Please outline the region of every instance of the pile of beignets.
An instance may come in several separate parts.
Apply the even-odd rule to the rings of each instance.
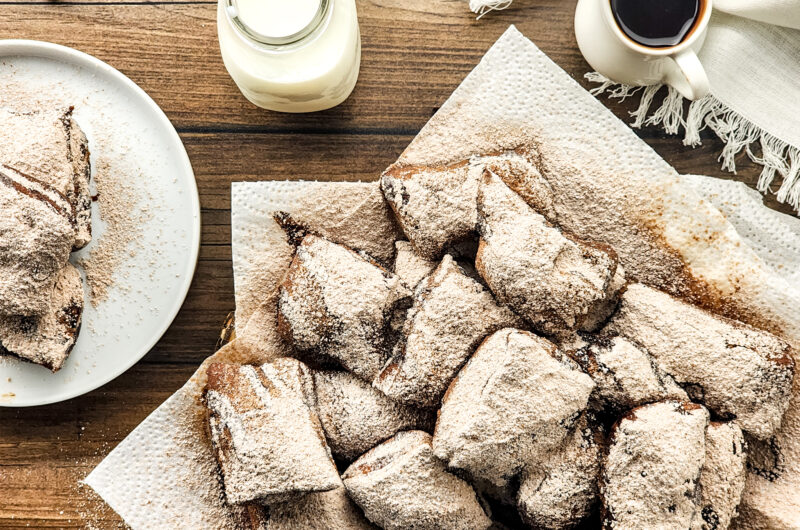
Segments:
[[[790,398],[794,366],[789,344],[768,332],[713,314],[646,285],[627,279],[616,252],[606,245],[581,240],[553,225],[548,190],[533,184],[519,195],[508,184],[538,170],[527,157],[512,152],[442,167],[392,168],[382,176],[381,187],[408,241],[397,241],[395,263],[389,266],[310,232],[300,233],[293,261],[281,284],[275,317],[279,331],[296,353],[257,367],[218,363],[210,365],[205,396],[211,440],[228,504],[241,507],[242,526],[269,529],[482,529],[493,528],[726,529],[737,514],[748,462],[747,440],[769,440],[778,429]]]

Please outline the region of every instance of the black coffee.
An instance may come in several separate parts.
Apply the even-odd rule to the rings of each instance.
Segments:
[[[638,43],[650,47],[665,47],[674,46],[682,42],[690,32],[700,14],[700,0],[611,0],[611,7],[617,23],[622,30],[629,38]]]

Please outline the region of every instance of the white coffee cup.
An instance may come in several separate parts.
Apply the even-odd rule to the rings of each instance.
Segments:
[[[618,25],[611,7],[611,0],[578,0],[575,18],[575,33],[580,50],[588,62],[596,71],[615,82],[635,86],[643,86],[663,83],[672,86],[687,99],[696,100],[709,93],[709,80],[696,54],[704,42],[712,9],[712,0],[700,0],[701,11],[690,33],[677,45],[668,47],[649,47],[636,42],[626,35]]]

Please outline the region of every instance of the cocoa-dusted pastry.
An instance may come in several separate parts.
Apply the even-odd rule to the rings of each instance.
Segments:
[[[75,345],[81,322],[84,304],[81,274],[68,262],[70,251],[85,246],[91,238],[91,200],[89,192],[90,173],[88,144],[85,136],[73,118],[71,107],[23,112],[0,108],[0,278],[0,355],[12,356],[47,367],[54,372],[61,368]]]
[[[417,286],[412,307],[409,311],[403,330],[403,338],[398,345],[396,353],[373,383],[376,388],[395,400],[421,407],[432,407],[437,405],[453,378],[485,336],[503,327],[519,325],[521,320],[508,309],[497,304],[492,294],[479,283],[467,276],[448,254],[435,271]]]
[[[256,502],[269,504],[289,500],[310,493],[332,490],[341,484],[339,475],[325,442],[323,431],[316,414],[312,375],[306,366],[292,358],[282,358],[260,367],[215,363],[208,367],[205,394],[212,443],[221,474],[227,501],[232,504]]]
[[[327,441],[333,455],[344,460],[351,461],[388,438],[400,431],[418,429],[426,430],[432,428],[434,417],[433,412],[412,407],[393,401],[367,383],[347,372],[335,371],[315,371],[314,377],[319,417],[326,435]]]
[[[483,158],[485,162],[484,169],[496,175],[538,213],[542,215],[549,221],[554,223],[558,220],[554,202],[554,191],[550,183],[541,173],[538,167],[541,163],[538,154],[526,147],[521,147],[502,155]]]
[[[732,420],[744,430],[758,438],[766,439],[776,431],[789,404],[794,368],[790,345],[783,340],[769,333],[732,320],[720,317],[641,284],[631,284],[623,294],[619,309],[605,329],[605,333],[623,336],[643,348],[661,369],[673,377],[689,394],[692,400],[701,402],[721,418]]]
[[[438,262],[424,259],[417,254],[410,243],[406,241],[396,241],[396,253],[394,271],[401,279],[405,284],[413,289],[418,283],[436,269]]]
[[[502,329],[486,339],[450,386],[442,403],[433,440],[434,453],[452,468],[465,470],[473,477],[483,480],[502,490],[520,471],[525,464],[543,460],[546,454],[563,443],[580,414],[585,408],[594,385],[590,377],[552,343],[531,333],[514,329]]]
[[[474,232],[476,224],[476,200],[478,177],[482,169],[464,161],[449,166],[437,167],[412,166],[391,168],[381,176],[381,185],[384,195],[395,213],[401,227],[418,254],[425,259],[434,260],[440,258],[448,247],[470,237]]]
[[[6,355],[16,357],[26,361],[41,365],[55,372],[61,369],[73,348],[78,337],[84,306],[84,294],[81,276],[75,267],[68,262],[58,274],[50,293],[48,309],[42,314],[35,316],[0,316],[0,356]]]
[[[699,506],[701,470],[706,457],[705,434],[709,421],[709,412],[700,405],[685,402],[669,401],[636,407],[620,420],[611,433],[609,451],[603,468],[604,480],[602,490],[605,513],[605,528],[617,530],[638,530],[656,528],[667,530],[684,530],[690,528],[699,515]]]
[[[281,503],[273,504],[268,509],[269,514],[263,530],[372,530],[376,528],[365,518],[361,509],[352,502],[348,496],[343,485],[330,491],[319,493],[312,493],[297,499]]]
[[[43,314],[47,311],[57,277],[66,264],[74,241],[74,231],[72,207],[66,197],[8,167],[0,165],[0,315],[34,316]]]
[[[485,530],[492,524],[478,502],[475,491],[468,483],[448,472],[442,462],[433,454],[430,435],[421,431],[404,431],[368,452],[351,465],[342,476],[346,488],[354,502],[360,506],[369,520],[387,530],[405,530],[411,528],[419,530]]]
[[[388,358],[395,334],[388,331],[397,312],[403,312],[410,302],[411,292],[397,276],[349,249],[313,235],[307,235],[303,239],[280,287],[278,306],[278,318],[279,328],[298,350],[318,355],[325,359],[333,359],[346,369],[368,381],[376,377]]]
[[[481,238],[476,261],[477,269],[499,301],[507,304],[539,330],[548,333],[579,328],[594,308],[607,297],[608,289],[617,267],[617,256],[610,247],[586,243],[562,232],[529,206],[491,171],[486,171],[481,180],[478,195],[478,226]]]
[[[583,414],[561,446],[555,449],[544,458],[531,463],[524,471],[517,497],[517,503],[520,516],[526,524],[533,528],[545,528],[555,530],[567,530],[577,526],[591,515],[598,502],[600,474],[601,447],[598,441],[601,436],[597,427]]]
[[[701,471],[699,517],[696,517],[692,530],[726,530],[737,515],[737,510],[745,485],[747,469],[747,459],[743,434],[740,428],[732,423],[711,422],[706,430],[705,460]]]
[[[685,391],[676,383],[672,377],[661,370],[647,353],[625,338],[619,337],[598,339],[575,353],[574,357],[589,374],[597,385],[589,400],[599,408],[619,412],[648,403],[672,399],[682,401],[690,400]]]
[[[91,173],[87,138],[73,117],[73,108],[41,109],[21,112],[8,109],[0,109],[0,128],[3,140],[0,144],[0,167],[18,172],[30,180],[61,196],[70,203],[74,231],[73,246],[76,250],[84,247],[91,239],[91,200],[89,185]]]
[[[83,131],[72,116],[70,111],[68,134],[70,141],[69,157],[74,169],[74,194],[68,192],[68,196],[75,207],[75,223],[76,237],[72,248],[77,250],[85,247],[92,240],[91,218],[92,198],[90,189],[91,171],[88,141]]]
[[[476,156],[468,160],[440,166],[392,166],[381,176],[381,188],[387,201],[391,206],[401,227],[418,254],[425,259],[434,260],[441,258],[450,247],[456,245],[473,236],[476,230],[477,214],[476,200],[479,181],[485,167],[489,167],[498,172],[509,182],[518,184],[524,182],[525,200],[544,215],[555,217],[552,189],[531,160],[531,155],[526,148],[485,156]]]

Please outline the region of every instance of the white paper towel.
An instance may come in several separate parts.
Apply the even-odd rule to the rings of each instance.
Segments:
[[[679,178],[661,158],[513,28],[506,32],[401,157],[403,163],[451,159],[511,145],[519,139],[508,132],[518,130],[520,124],[530,125],[545,153],[554,148],[569,156],[555,158],[551,169],[571,174],[571,187],[580,179],[617,179],[617,193],[664,193],[658,214],[663,224],[658,226],[672,246],[686,245],[686,235],[703,233],[704,238],[687,246],[685,258],[705,280],[725,282],[729,276],[715,276],[714,257],[734,259],[721,268],[726,272],[740,268],[769,284],[754,287],[764,303],[793,303],[792,307],[772,307],[771,317],[796,320],[800,297],[785,279],[796,280],[800,236],[798,220],[765,210],[758,196],[743,191],[739,184],[696,177]],[[214,470],[198,400],[202,382],[202,367],[191,381],[152,414],[85,479],[134,528],[235,528],[237,514],[224,507]],[[303,215],[302,209],[320,209],[321,216],[337,217],[321,221],[339,238],[347,238],[349,225],[360,234],[354,239],[378,253],[394,228],[374,199],[378,194],[376,184],[274,182],[270,183],[235,183],[232,190],[232,243],[238,308],[248,308],[238,316],[256,315],[248,320],[259,320],[257,292],[266,300],[279,277],[279,264],[287,259],[287,241],[270,215],[277,210]],[[756,482],[750,485],[777,495],[775,502],[784,502],[780,513],[760,495],[751,496],[752,513],[762,514],[787,527],[800,516],[800,509],[782,497],[785,488],[792,485],[798,464],[791,463],[776,484]],[[755,215],[770,215],[781,228],[766,235],[755,230],[750,222]],[[588,188],[569,189],[566,197],[586,201],[587,211],[599,217],[610,213],[592,210]],[[637,190],[620,179],[634,173]],[[712,204],[729,214],[730,225]],[[360,230],[372,222],[373,232]],[[712,202],[702,201],[693,188]],[[245,318],[241,318],[236,332],[241,331]]]
[[[763,206],[760,194],[743,183],[704,176],[686,175],[681,178],[723,213],[744,240],[775,273],[783,277],[789,285],[800,286],[800,218],[783,214]]]

